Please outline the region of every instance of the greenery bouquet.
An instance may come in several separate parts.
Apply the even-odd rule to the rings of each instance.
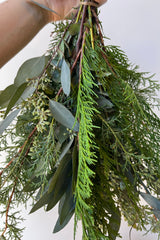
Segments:
[[[27,204],[28,200],[33,199],[31,214],[43,206],[47,212],[58,203],[58,218],[53,231],[57,232],[64,228],[74,214],[74,237],[76,237],[76,227],[79,220],[82,224],[82,239],[87,240],[115,240],[119,235],[119,231],[122,215],[129,225],[139,230],[145,229],[148,224],[151,231],[159,231],[160,203],[158,196],[160,189],[160,120],[152,109],[159,104],[155,93],[160,87],[148,74],[139,72],[137,66],[132,65],[123,51],[118,47],[104,44],[105,36],[103,36],[102,27],[98,17],[97,4],[92,1],[82,1],[79,8],[75,9],[75,14],[71,19],[56,23],[47,55],[27,60],[20,68],[13,83],[0,93],[1,120],[0,125],[0,150],[7,156],[3,162],[1,157],[0,178],[0,208],[4,226],[0,228],[1,234],[0,239],[21,239],[23,230],[18,227],[21,213],[16,210],[19,204]],[[142,204],[142,197],[148,205]]]

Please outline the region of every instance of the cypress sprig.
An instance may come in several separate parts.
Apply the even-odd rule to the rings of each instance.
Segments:
[[[4,221],[4,226],[0,229],[1,239],[21,239],[23,229],[18,228],[19,218],[19,212],[14,212],[15,207],[22,203],[26,206],[29,199],[33,199],[33,205],[30,214],[43,206],[47,212],[59,203],[59,215],[53,231],[56,233],[65,227],[73,215],[75,214],[74,235],[76,239],[76,227],[79,219],[82,223],[83,240],[99,239],[114,240],[119,236],[119,231],[122,215],[129,225],[139,230],[145,229],[150,223],[150,231],[159,232],[159,220],[160,202],[159,197],[160,179],[160,120],[154,112],[154,107],[158,106],[158,98],[154,96],[160,87],[148,73],[139,72],[138,67],[131,64],[126,55],[119,47],[110,45],[105,46],[101,24],[99,20],[95,3],[91,1],[83,1],[72,19],[54,24],[54,32],[51,36],[51,41],[47,55],[27,60],[19,70],[13,84],[0,93],[1,118],[5,117],[0,124],[0,151],[6,151],[6,158],[0,168],[0,199],[1,215]],[[147,205],[141,203],[141,197],[145,200]]]

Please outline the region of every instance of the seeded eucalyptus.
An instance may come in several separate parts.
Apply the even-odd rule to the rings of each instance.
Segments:
[[[6,159],[1,163],[0,174],[0,201],[1,215],[4,220],[4,225],[1,229],[1,239],[21,239],[23,230],[18,228],[19,212],[15,211],[20,203],[27,204],[29,199],[33,199],[33,206],[29,213],[34,212],[43,206],[47,212],[58,203],[59,207],[59,216],[52,232],[56,233],[65,227],[73,215],[75,220],[74,233],[76,238],[76,226],[78,221],[82,221],[83,239],[87,240],[102,239],[114,240],[118,236],[122,215],[129,225],[139,230],[145,229],[149,223],[152,231],[159,232],[160,204],[158,197],[160,186],[160,120],[153,111],[153,107],[158,105],[155,93],[159,89],[159,85],[148,74],[139,72],[137,68],[130,64],[127,57],[120,48],[110,45],[105,46],[100,22],[98,18],[96,4],[90,1],[83,1],[71,20],[56,23],[49,50],[47,55],[26,61],[20,68],[13,84],[0,92],[0,103],[2,120],[0,124],[0,150],[6,152]],[[142,197],[148,205],[144,206],[141,201]]]

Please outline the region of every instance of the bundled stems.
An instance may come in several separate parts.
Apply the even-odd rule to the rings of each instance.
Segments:
[[[160,141],[160,121],[152,109],[153,101],[150,96],[154,96],[155,90],[160,88],[151,78],[140,72],[130,64],[128,58],[121,49],[115,46],[105,46],[104,40],[96,9],[97,5],[94,1],[82,1],[74,17],[69,21],[56,23],[55,34],[51,35],[52,39],[49,56],[28,60],[22,67],[14,84],[0,93],[0,104],[2,108],[1,99],[6,97],[5,104],[16,99],[14,109],[17,103],[17,96],[12,95],[8,100],[8,93],[10,89],[21,93],[21,87],[24,87],[23,71],[31,73],[34,65],[33,74],[30,79],[30,84],[37,82],[36,88],[31,97],[18,105],[22,110],[14,124],[15,143],[11,132],[10,135],[15,145],[15,151],[10,151],[7,158],[6,165],[0,173],[0,177],[2,181],[1,188],[0,201],[6,208],[5,226],[1,236],[8,235],[9,219],[13,220],[12,231],[11,235],[13,240],[17,238],[17,228],[14,228],[14,217],[8,215],[11,204],[17,201],[25,203],[30,197],[36,200],[31,210],[31,214],[44,206],[47,212],[58,203],[59,207],[58,219],[54,228],[54,234],[64,228],[75,213],[75,237],[77,222],[81,219],[83,232],[82,240],[105,239],[113,240],[118,236],[122,214],[129,223],[137,228],[144,227],[148,222],[152,222],[152,230],[159,229],[157,222],[159,217],[160,201],[154,197],[160,190],[160,161],[159,157]],[[140,197],[143,197],[146,202],[152,206],[151,210],[141,204]],[[2,143],[6,144],[6,137],[1,135]],[[26,87],[26,92],[31,90]],[[10,161],[10,155],[14,157]],[[9,200],[5,204],[5,198]],[[153,219],[153,213],[157,217]]]

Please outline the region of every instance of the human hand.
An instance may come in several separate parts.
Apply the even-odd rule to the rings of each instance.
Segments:
[[[58,14],[54,14],[50,12],[49,13],[48,12],[49,16],[50,21],[55,21],[63,19],[70,13],[71,13],[71,12],[73,8],[78,6],[80,4],[80,0],[45,0],[46,5],[51,9],[55,11],[55,12],[59,14],[57,15]],[[104,4],[104,3],[108,1],[106,0],[96,0],[96,1],[99,5],[100,6]]]

